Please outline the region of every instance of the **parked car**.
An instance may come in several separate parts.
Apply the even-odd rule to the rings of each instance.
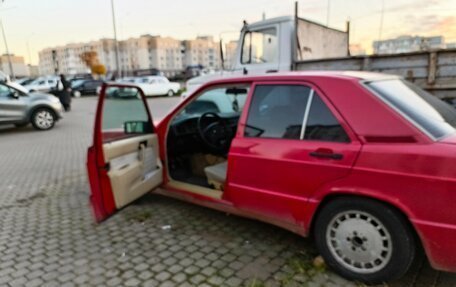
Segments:
[[[52,90],[56,87],[59,80],[59,77],[55,76],[49,76],[47,77],[40,77],[30,83],[29,83],[23,86],[30,92],[48,92]]]
[[[20,79],[19,79],[14,82],[23,86],[27,85],[34,81],[36,79],[34,78],[25,77]]]
[[[178,93],[180,89],[180,83],[170,82],[166,77],[160,76],[145,76],[136,79],[134,83],[142,89],[146,96],[164,96],[162,95],[172,96]]]
[[[58,98],[53,95],[35,92],[33,93],[28,93],[28,91],[20,85],[15,83],[0,83],[0,125],[13,124],[18,127],[22,127],[31,123],[36,130],[48,130],[53,128],[55,124],[62,116],[63,108]]]
[[[79,79],[81,80],[76,80],[71,83],[72,87],[72,95],[75,97],[80,97],[83,95],[96,95],[97,93],[97,89],[103,84],[103,80],[83,79]]]
[[[136,88],[119,84],[104,86],[99,100],[94,129],[94,141],[87,154],[87,165],[91,189],[90,199],[96,220],[101,221],[150,191],[219,210],[268,222],[305,236],[313,237],[319,250],[329,267],[346,278],[370,284],[388,282],[405,274],[423,247],[433,268],[456,272],[456,203],[454,199],[456,194],[456,111],[444,102],[399,77],[372,73],[348,72],[302,72],[223,79],[206,84],[192,93],[155,127],[143,93],[139,89],[128,97],[115,97],[111,90]]]

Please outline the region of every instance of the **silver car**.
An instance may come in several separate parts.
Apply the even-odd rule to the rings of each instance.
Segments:
[[[58,98],[50,94],[34,92],[35,93],[28,93],[27,89],[18,84],[9,82],[10,83],[0,83],[0,125],[9,124],[13,124],[19,127],[25,126],[31,123],[36,130],[48,130],[53,128],[55,124],[62,116],[63,108]]]

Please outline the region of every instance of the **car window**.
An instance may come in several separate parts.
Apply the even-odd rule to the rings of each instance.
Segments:
[[[249,86],[242,85],[237,87],[226,87],[212,88],[203,92],[194,100],[187,105],[178,116],[201,115],[207,112],[224,113],[228,114],[233,113],[238,113],[240,114],[244,106],[249,89]]]
[[[385,101],[398,110],[416,125],[423,130],[436,139],[441,138],[456,132],[456,111],[453,107],[409,82],[403,80],[395,79],[393,80],[374,81],[367,84],[370,87]]]
[[[323,141],[336,142],[348,142],[350,141],[348,136],[336,118],[327,106],[323,101],[318,94],[314,93],[311,100],[308,118],[306,122],[306,126],[304,134],[304,139],[307,140]]]
[[[129,88],[107,87],[106,94],[103,106],[102,121],[102,131],[104,139],[109,139],[110,141],[124,138],[132,135],[125,133],[125,127],[128,122],[141,122],[147,124],[149,123],[149,119],[147,111],[139,92],[138,88]]]
[[[241,60],[243,64],[247,64],[268,63],[276,62],[278,57],[278,41],[277,32],[276,28],[269,28],[255,31],[249,31],[245,33],[243,43]]]
[[[349,138],[343,128],[330,110],[317,93],[309,87],[300,85],[258,85],[255,89],[249,111],[244,134],[247,137],[276,138],[309,140],[337,142],[349,142]],[[306,110],[309,111],[306,117]]]
[[[300,139],[301,130],[304,118],[305,110],[309,97],[311,89],[308,87],[300,85],[258,85],[255,89],[250,107],[245,129],[245,137]]]
[[[12,90],[7,86],[0,84],[0,97],[5,98],[7,98],[11,96]]]

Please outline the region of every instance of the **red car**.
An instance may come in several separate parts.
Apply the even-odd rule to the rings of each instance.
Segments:
[[[401,277],[409,268],[419,250],[423,248],[433,267],[440,270],[456,271],[456,112],[452,107],[401,78],[379,74],[351,72],[304,72],[263,76],[251,76],[214,81],[201,87],[180,104],[155,127],[142,91],[134,86],[115,84],[104,85],[97,109],[93,145],[89,148],[87,163],[91,189],[91,201],[96,220],[100,222],[141,196],[151,191],[219,210],[269,222],[305,236],[313,236],[319,250],[329,266],[345,278],[373,284]]]

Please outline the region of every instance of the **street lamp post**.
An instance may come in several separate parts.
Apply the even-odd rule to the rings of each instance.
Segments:
[[[30,44],[30,39],[33,35],[34,37],[34,33],[33,33],[29,35],[26,40],[26,45],[28,56],[28,60],[30,66],[32,61],[31,57]]]
[[[326,17],[327,15],[326,19],[327,17],[326,22],[326,26],[330,27],[329,26],[330,16],[330,1],[332,0],[328,0],[327,3],[327,13]]]
[[[117,36],[116,24],[115,15],[114,0],[111,0],[112,13],[113,27],[114,34],[115,48],[116,64],[117,76],[121,76],[122,73],[121,72],[119,54],[119,48]]]
[[[9,50],[5,33],[4,28],[3,22],[4,21],[0,20],[0,24],[2,32],[3,39],[5,44],[6,54],[7,54],[8,62],[11,78],[11,80],[15,80],[15,76],[14,72],[11,58],[11,54],[10,54]]]

